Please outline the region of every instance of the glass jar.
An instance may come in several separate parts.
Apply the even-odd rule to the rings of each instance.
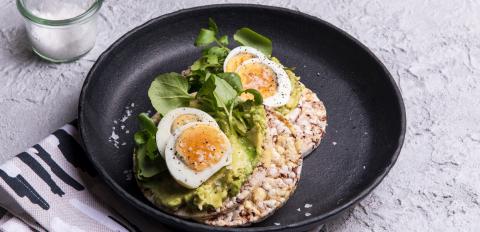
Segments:
[[[67,62],[75,60],[81,57],[90,51],[93,47],[95,43],[97,30],[97,14],[102,4],[103,0],[17,0],[17,7],[19,11],[24,18],[27,34],[31,42],[32,48],[34,52],[44,59],[53,62]]]

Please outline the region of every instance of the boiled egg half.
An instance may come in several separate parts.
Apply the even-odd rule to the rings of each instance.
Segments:
[[[244,46],[239,46],[230,51],[226,58],[223,66],[224,72],[235,72],[238,67],[245,61],[254,58],[258,58],[267,59],[265,55],[260,51],[252,47]]]
[[[207,113],[201,110],[195,108],[187,107],[180,107],[172,110],[165,114],[161,120],[158,125],[158,129],[156,135],[156,141],[159,152],[164,159],[165,157],[165,148],[169,138],[170,138],[175,130],[189,123],[196,122],[202,122],[210,124],[214,126],[218,127],[218,125],[214,119]]]
[[[274,62],[269,59],[260,51],[254,48],[245,46],[234,48],[227,56],[224,63],[224,72],[234,72],[239,75],[244,89],[255,89],[260,92],[264,100],[264,105],[272,107],[279,107],[288,103],[291,94],[292,88],[290,80],[287,74],[281,65]],[[248,93],[241,96],[245,99],[251,98]]]
[[[169,172],[176,181],[183,186],[190,189],[194,189],[198,187],[223,167],[229,165],[232,160],[232,146],[226,135],[221,131],[219,127],[211,123],[199,122],[192,122],[184,125],[177,129],[169,138],[165,148],[165,159]]]

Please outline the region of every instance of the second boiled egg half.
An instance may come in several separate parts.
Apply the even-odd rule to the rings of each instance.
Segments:
[[[274,62],[269,59],[261,52],[254,48],[245,46],[241,46],[232,50],[227,56],[224,63],[224,72],[234,72],[239,75],[244,89],[255,89],[260,92],[264,100],[264,105],[272,107],[279,107],[288,103],[291,94],[292,88],[290,80],[287,74],[281,65]]]

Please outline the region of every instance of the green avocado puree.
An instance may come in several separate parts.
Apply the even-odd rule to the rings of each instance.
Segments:
[[[275,109],[275,110],[283,115],[287,115],[289,113],[298,106],[304,86],[300,82],[300,77],[296,76],[295,73],[288,69],[285,69],[286,72],[290,80],[292,86],[292,90],[289,101],[284,105]],[[272,61],[277,62],[275,63],[281,64],[279,60],[277,58],[273,57],[272,56]]]
[[[215,174],[199,187],[195,189],[188,189],[183,187],[174,180],[167,170],[149,178],[137,178],[139,185],[150,190],[156,203],[173,210],[184,207],[194,211],[200,211],[217,208],[221,206],[227,197],[235,196],[239,192],[240,188],[252,172],[262,153],[261,143],[263,142],[266,126],[266,119],[264,107],[260,106],[255,111],[256,116],[255,121],[256,125],[248,132],[247,136],[238,136],[234,133],[226,133],[233,147],[232,162],[229,166],[223,168]],[[136,163],[149,162],[148,157],[140,156],[136,153]],[[136,164],[135,171],[137,175],[142,172]],[[139,160],[141,158],[146,160]]]

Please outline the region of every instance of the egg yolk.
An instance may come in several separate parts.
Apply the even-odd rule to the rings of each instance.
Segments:
[[[175,147],[177,153],[180,159],[191,169],[195,171],[202,171],[211,166],[219,162],[226,153],[230,145],[229,142],[219,129],[210,125],[197,125],[185,129],[177,139]]]
[[[181,115],[178,115],[180,116],[176,117],[172,124],[171,129],[172,134],[176,129],[191,122],[200,122],[201,120],[199,116],[194,114],[185,114]]]
[[[235,72],[235,71],[239,65],[245,61],[257,57],[252,54],[244,52],[243,52],[236,55],[229,59],[229,62],[227,63],[225,72]]]
[[[277,86],[276,79],[276,74],[271,68],[264,64],[260,63],[251,63],[249,64],[245,64],[240,66],[236,71],[239,75],[244,89],[255,89],[259,91],[264,98],[272,96],[276,93]],[[241,97],[248,98],[247,96],[243,96]]]

